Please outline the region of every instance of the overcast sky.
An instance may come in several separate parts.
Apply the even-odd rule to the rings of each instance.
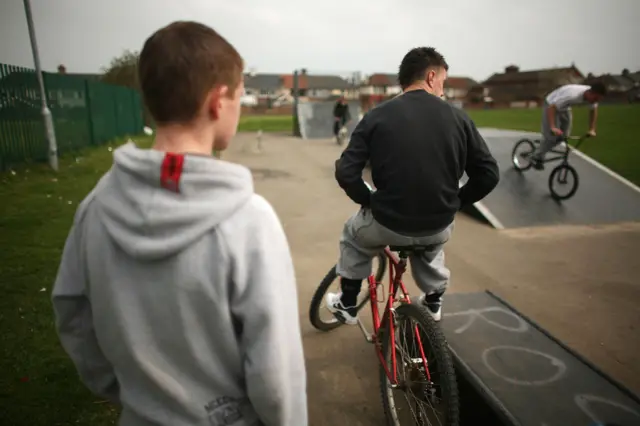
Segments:
[[[430,45],[440,50],[449,62],[450,74],[483,79],[512,63],[528,69],[570,65],[573,61],[583,73],[620,72],[625,67],[635,71],[640,70],[640,0],[314,0],[31,0],[42,65],[45,70],[54,70],[63,63],[69,72],[97,72],[125,49],[139,50],[145,38],[158,28],[176,20],[196,20],[212,26],[237,47],[248,65],[260,72],[290,73],[294,68],[306,68],[311,72],[395,72],[403,55],[412,47]],[[33,63],[22,0],[0,0],[0,62],[33,67]]]

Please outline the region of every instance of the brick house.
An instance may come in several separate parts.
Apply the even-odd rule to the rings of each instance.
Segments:
[[[446,79],[444,86],[444,91],[446,99],[460,101],[465,99],[470,89],[478,84],[475,80],[467,77],[457,77],[453,76]]]
[[[281,95],[287,91],[283,83],[283,76],[279,74],[263,74],[249,73],[244,75],[244,84],[246,93],[262,98],[268,97],[275,98]]]
[[[393,97],[401,93],[402,89],[397,80],[397,74],[377,73],[373,73],[360,88],[360,94],[361,102],[366,110],[370,109],[374,105]],[[477,84],[473,79],[466,77],[457,77],[453,76],[446,79],[444,88],[446,99],[454,102],[461,101],[465,98],[470,88]]]
[[[386,98],[394,96],[398,94],[402,91],[397,79],[397,74],[374,73],[367,78],[360,88],[360,95],[366,95],[375,97]]]
[[[467,100],[467,105],[488,105],[503,107],[537,107],[542,103],[546,95],[561,85],[582,83],[586,78],[574,64],[567,67],[520,71],[519,67],[512,65],[505,68],[504,72],[494,74],[482,83],[471,88],[468,93]]]

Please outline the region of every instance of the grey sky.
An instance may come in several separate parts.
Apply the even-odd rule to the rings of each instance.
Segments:
[[[433,45],[444,54],[451,67],[450,74],[482,79],[512,63],[526,69],[575,64],[585,73],[619,72],[625,67],[635,71],[640,70],[640,0],[384,0],[81,0],[31,0],[43,68],[52,71],[61,63],[66,65],[69,72],[96,72],[125,49],[139,50],[145,38],[158,28],[174,20],[187,19],[200,21],[215,28],[237,47],[249,66],[260,72],[290,72],[294,69],[306,67],[310,72],[395,72],[404,53],[414,46]],[[33,67],[22,0],[0,0],[0,62]]]

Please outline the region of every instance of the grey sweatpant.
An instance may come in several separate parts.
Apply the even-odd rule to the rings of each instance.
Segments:
[[[539,146],[534,155],[538,159],[542,160],[547,152],[548,152],[552,149],[566,137],[570,136],[572,125],[572,112],[570,108],[564,111],[556,111],[555,118],[556,122],[554,126],[563,131],[563,136],[555,136],[551,131],[551,126],[547,117],[547,110],[549,106],[545,101],[542,111],[542,124],[541,129],[542,135],[542,139]]]
[[[420,289],[426,294],[444,292],[449,282],[450,272],[445,265],[444,245],[450,238],[454,227],[453,223],[441,230],[437,230],[429,235],[413,236],[400,235],[383,226],[376,221],[369,209],[361,209],[346,221],[340,241],[340,255],[337,267],[337,274],[344,278],[356,280],[363,280],[370,275],[372,267],[372,259],[388,245],[408,246],[413,245],[434,245],[433,250],[416,255],[412,255],[409,259],[414,280]]]

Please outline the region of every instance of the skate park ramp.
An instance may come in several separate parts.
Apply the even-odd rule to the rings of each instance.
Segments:
[[[490,292],[456,293],[447,296],[447,309],[441,324],[456,365],[456,374],[471,384],[504,425],[534,426],[615,424],[621,426],[640,425],[640,398],[561,342],[506,302]]]
[[[303,139],[322,139],[333,138],[333,109],[336,101],[300,101],[298,105],[298,119],[301,135]],[[351,116],[351,121],[347,124],[348,132],[350,135],[357,125],[361,112],[360,101],[349,101],[348,103]]]
[[[548,181],[551,171],[559,162],[546,163],[543,171],[531,169],[521,173],[514,169],[511,162],[512,151],[516,142],[522,138],[539,139],[540,135],[535,133],[484,128],[480,128],[480,132],[498,163],[500,170],[500,182],[493,192],[484,199],[474,205],[475,210],[471,214],[484,219],[497,229],[539,226],[572,225],[593,225],[623,222],[640,221],[640,189],[579,151],[572,151],[568,161],[576,170],[579,176],[579,186],[576,194],[568,200],[557,201],[552,198],[548,186]],[[592,143],[606,143],[597,139],[585,141],[585,145]]]

